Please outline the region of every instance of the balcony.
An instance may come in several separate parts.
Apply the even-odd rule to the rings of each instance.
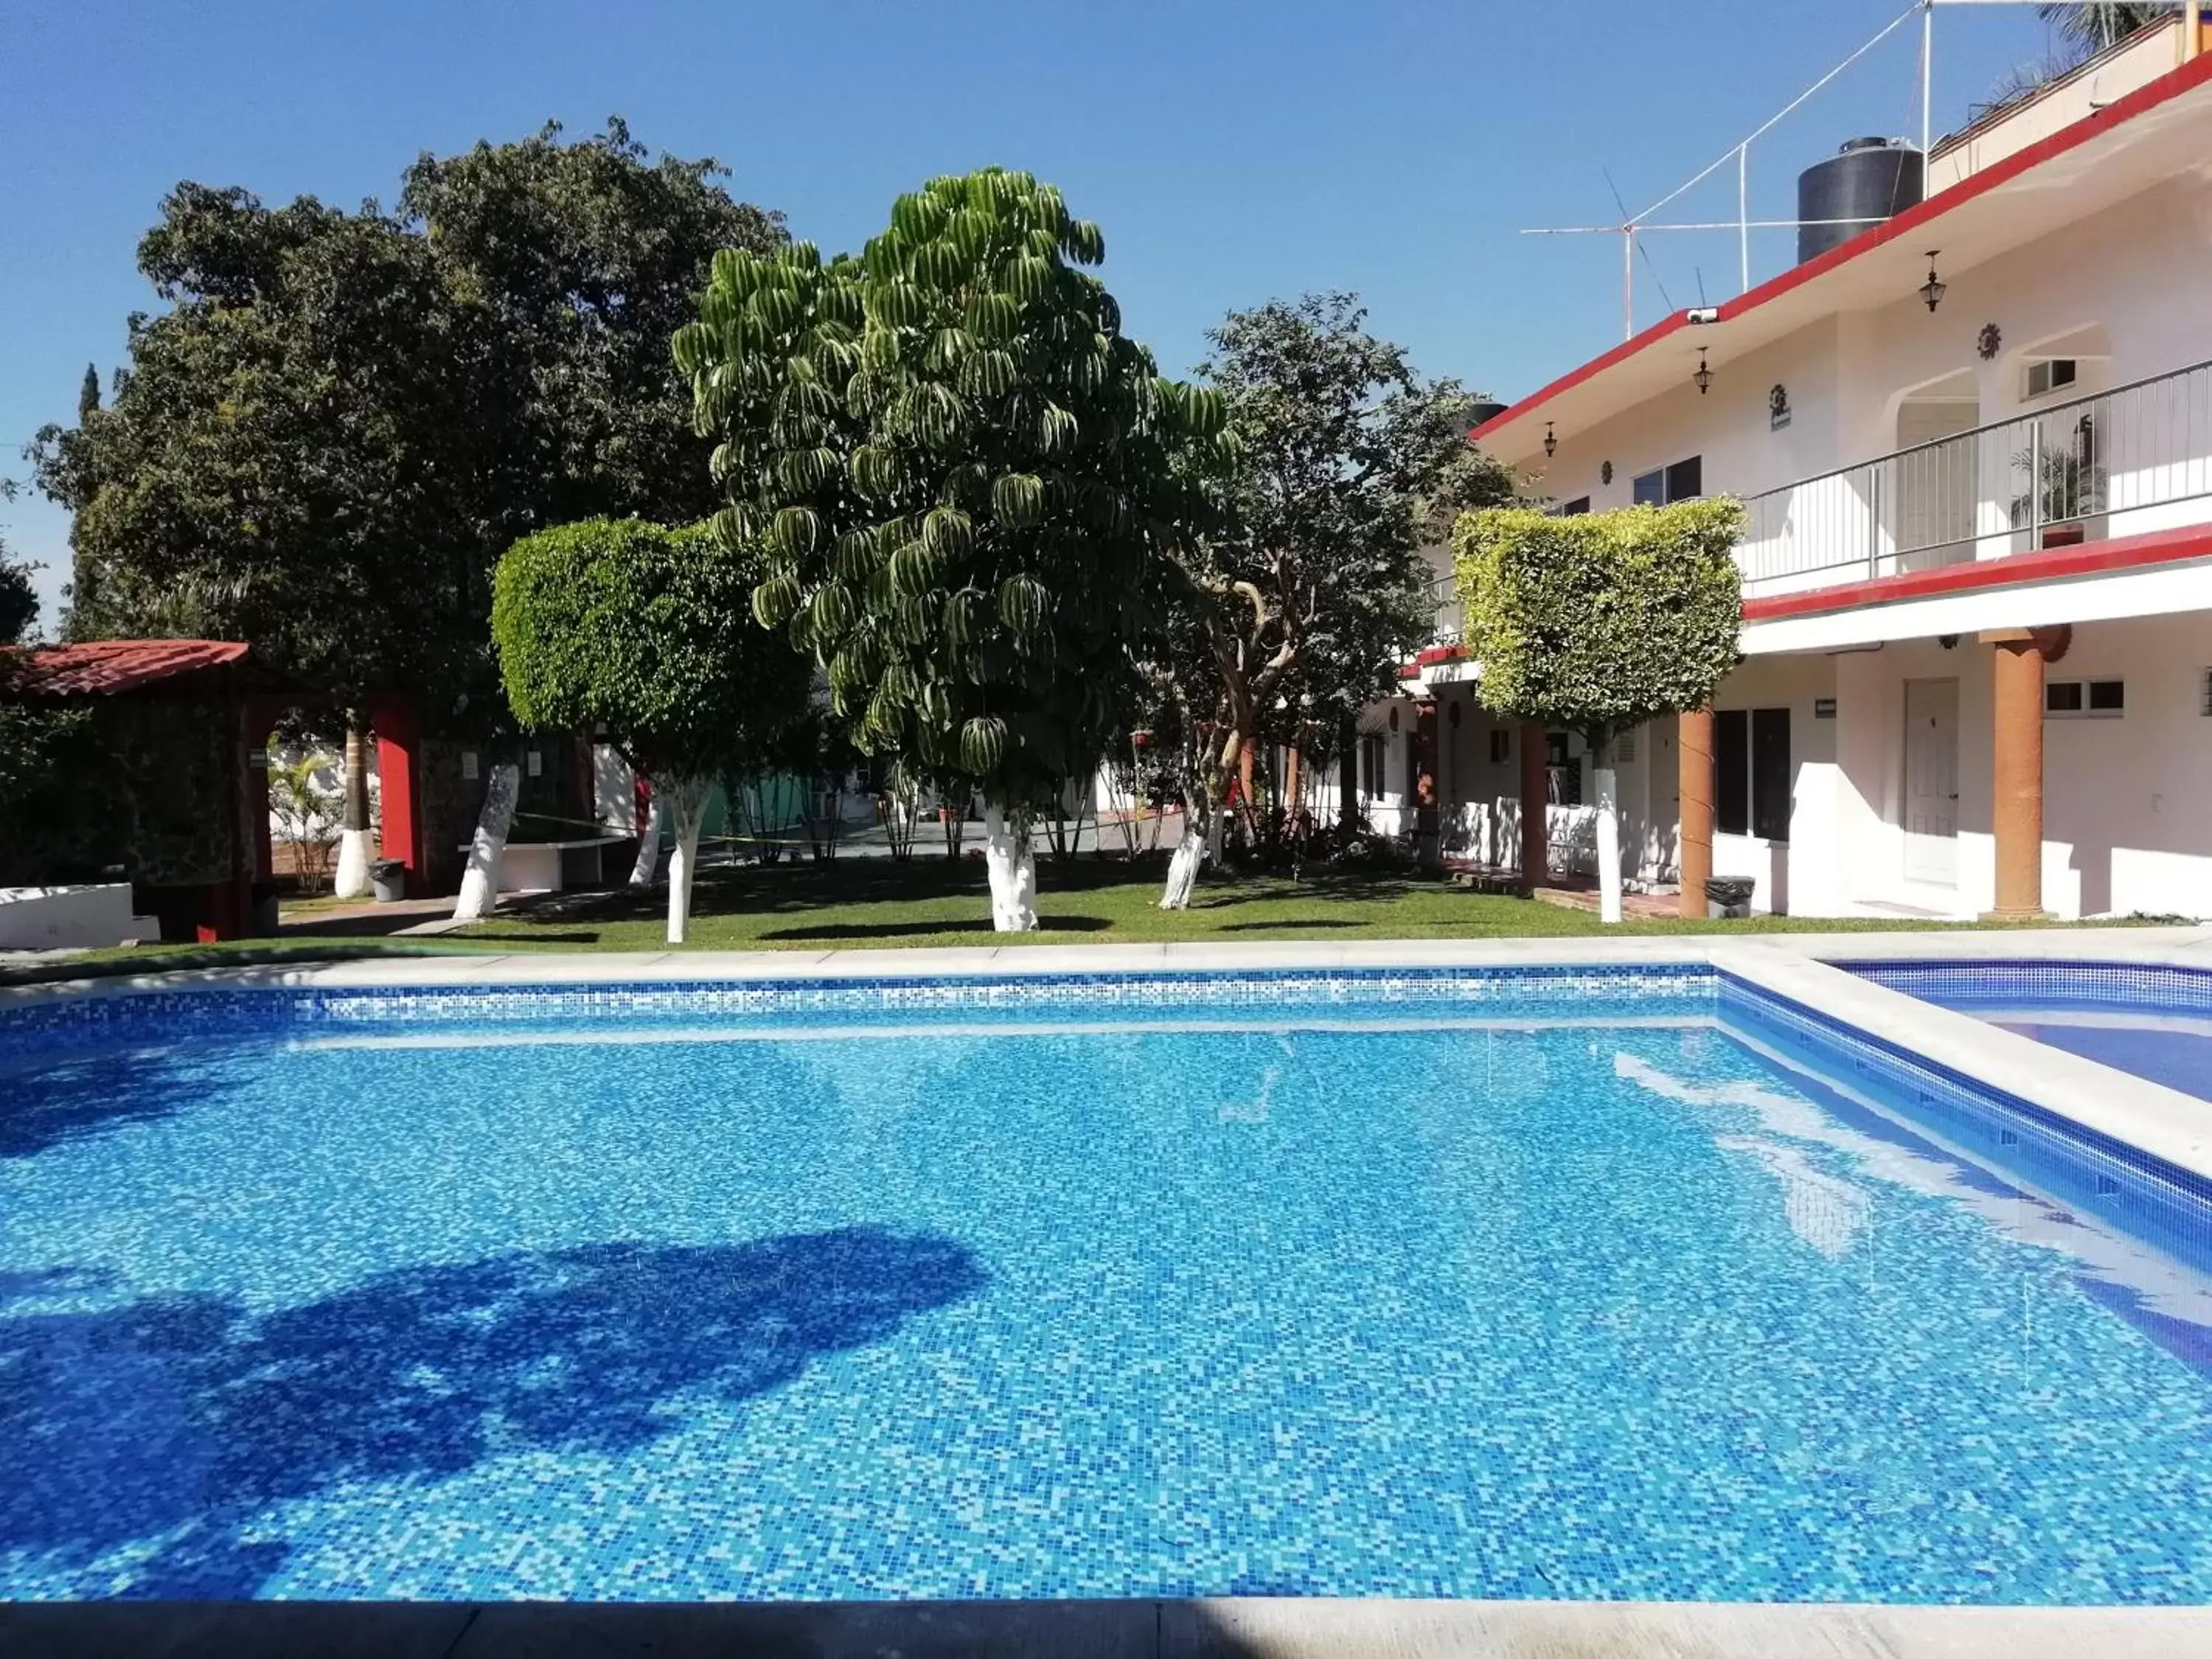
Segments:
[[[2134,535],[2212,520],[2212,362],[2202,364],[2022,414],[1747,498],[1748,530],[1736,554],[1747,597],[1770,596]]]

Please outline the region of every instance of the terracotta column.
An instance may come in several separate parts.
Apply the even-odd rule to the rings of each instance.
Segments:
[[[2042,915],[2041,868],[2044,817],[2044,672],[2047,655],[2063,654],[2063,646],[2041,631],[2010,630],[1980,636],[1994,647],[1992,694],[1992,827],[1995,847],[1995,919],[2030,919]]]
[[[1523,883],[1532,889],[1548,884],[1548,813],[1549,779],[1547,730],[1540,722],[1524,721],[1520,729],[1521,757],[1522,848],[1521,872]]]
[[[1705,885],[1711,875],[1714,812],[1713,717],[1711,708],[1679,715],[1678,723],[1680,915],[1685,919],[1703,920],[1709,913]]]

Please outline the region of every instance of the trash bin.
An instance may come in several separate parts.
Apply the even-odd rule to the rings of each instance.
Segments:
[[[1747,919],[1751,915],[1751,898],[1756,884],[1753,879],[1746,878],[1711,878],[1705,882],[1705,888],[1710,918]]]
[[[374,861],[370,868],[371,884],[374,900],[379,902],[398,902],[405,897],[405,864],[400,860],[385,859]]]

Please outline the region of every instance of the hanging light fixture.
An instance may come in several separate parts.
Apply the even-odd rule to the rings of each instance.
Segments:
[[[1547,459],[1556,453],[1558,441],[1553,428],[1554,423],[1547,421],[1546,435],[1543,441],[1543,447]]]
[[[1701,395],[1706,394],[1714,377],[1706,361],[1706,350],[1700,348],[1700,362],[1698,368],[1692,377]]]
[[[1929,313],[1934,313],[1948,290],[1948,286],[1938,278],[1936,262],[1939,250],[1929,250],[1927,255],[1929,261],[1928,278],[1918,290]]]

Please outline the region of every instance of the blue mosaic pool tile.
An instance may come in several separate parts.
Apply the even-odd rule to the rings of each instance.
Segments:
[[[2201,1271],[2212,1272],[2212,1181],[1814,1010],[1723,973],[1720,995],[1722,1017],[1789,1049],[1813,1067],[1858,1087],[1881,1090],[1899,1112],[1973,1155],[2087,1214],[2097,1216]]]
[[[0,1595],[747,1599],[1265,1594],[1991,1602],[2192,1602],[2212,1599],[2212,1344],[2193,1358],[2184,1332],[2212,1330],[2212,1285],[2086,1250],[2094,1217],[2046,1241],[2014,1228],[2051,1210],[1969,1157],[1777,1066],[1729,1033],[1781,1050],[1801,1013],[1706,975],[1570,973],[1079,976],[1047,990],[822,981],[713,1011],[760,1027],[748,1042],[670,1041],[698,1007],[660,986],[565,993],[296,994],[178,1006],[153,1004],[29,1028],[0,1093]],[[605,1041],[537,1041],[569,1021]]]
[[[1652,1005],[1632,1012],[1663,1015],[1666,1003],[1709,1011],[1715,981],[1703,967],[1665,964],[1621,968],[1442,969],[1119,973],[651,982],[309,988],[155,990],[59,996],[0,1010],[0,1048],[27,1051],[75,1036],[98,1042],[173,1041],[204,1029],[222,1034],[305,1026],[759,1021],[766,1023],[932,1021],[945,1016],[1032,1020],[1047,1014],[1098,1019],[1200,1017],[1208,1012],[1293,1017],[1333,1009],[1402,1008],[1541,1015],[1585,1006],[1594,998]]]
[[[1838,962],[1833,965],[1879,984],[1948,1006],[2108,1006],[2212,1016],[2212,969],[2168,964],[2008,959],[1956,962]]]

